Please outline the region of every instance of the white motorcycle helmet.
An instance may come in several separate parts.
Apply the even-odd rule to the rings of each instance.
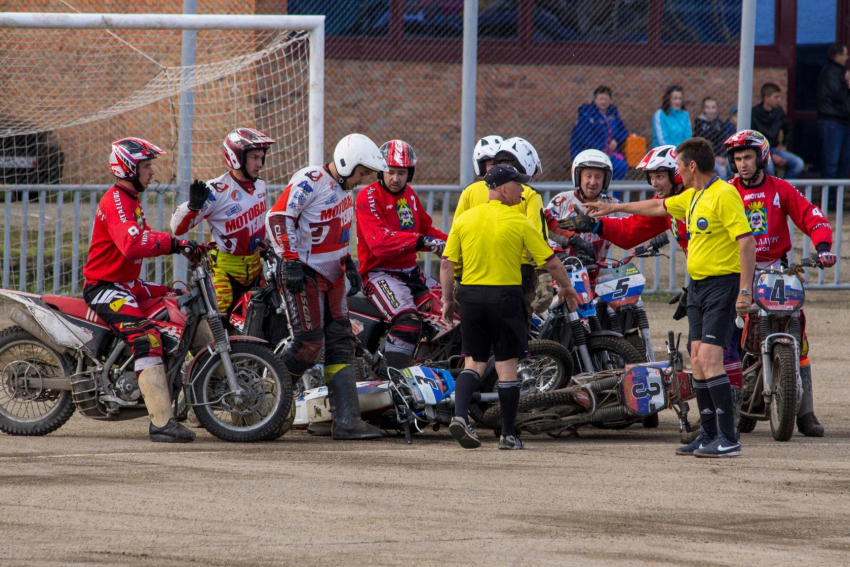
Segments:
[[[333,158],[334,164],[344,189],[349,190],[345,185],[346,180],[353,175],[357,165],[361,165],[374,171],[388,172],[388,167],[385,159],[377,145],[365,135],[354,133],[341,138],[334,151]]]
[[[572,166],[572,176],[574,184],[577,190],[581,191],[580,179],[581,171],[586,168],[602,169],[605,172],[602,192],[606,191],[609,187],[613,174],[613,166],[608,156],[599,150],[589,149],[579,153],[573,161]]]
[[[500,136],[494,135],[490,135],[482,138],[476,143],[473,153],[473,167],[476,176],[483,176],[486,172],[484,162],[493,159],[498,151],[503,140]]]
[[[505,140],[500,144],[499,149],[494,159],[496,162],[509,163],[527,175],[534,175],[542,172],[542,166],[536,150],[527,140],[518,137],[514,137]],[[508,155],[502,153],[505,152],[513,159],[507,160]],[[499,153],[504,155],[499,158]]]

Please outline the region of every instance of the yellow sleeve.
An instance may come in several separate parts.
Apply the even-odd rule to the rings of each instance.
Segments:
[[[473,189],[468,185],[462,192],[457,206],[454,213],[454,222],[459,218],[461,214],[470,208],[469,201],[470,195]]]
[[[677,195],[664,199],[663,203],[669,215],[676,219],[685,220],[688,212],[688,207],[694,192],[694,189],[688,189]]]
[[[750,225],[745,212],[743,201],[738,191],[732,186],[723,187],[723,191],[718,192],[715,213],[723,226],[727,231],[731,239],[737,239],[752,232]]]
[[[554,253],[552,249],[548,246],[547,241],[542,239],[539,231],[527,218],[525,223],[523,223],[522,231],[524,247],[527,249],[537,266],[542,266]]]
[[[461,257],[460,237],[459,233],[462,226],[455,222],[450,231],[442,257],[459,265]]]
[[[541,195],[532,188],[527,186],[523,193],[525,200],[526,209],[525,214],[528,219],[542,237],[544,241],[548,241],[548,234],[547,227],[544,221],[543,212],[544,209]]]

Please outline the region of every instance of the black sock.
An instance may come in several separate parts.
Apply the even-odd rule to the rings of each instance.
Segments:
[[[507,436],[511,436],[515,435],[515,425],[520,397],[520,385],[518,381],[506,382],[500,381],[497,388],[502,414],[502,435]]]
[[[734,408],[732,397],[731,386],[727,375],[723,374],[709,378],[706,382],[710,395],[715,407],[715,411],[719,428],[724,437],[731,442],[737,442],[735,426]]]
[[[715,412],[715,406],[713,401],[706,381],[695,380],[694,382],[698,411],[699,409],[701,427],[706,436],[713,441],[717,436],[717,428]]]
[[[455,395],[455,416],[461,417],[468,422],[468,411],[473,396],[478,389],[479,385],[480,377],[475,371],[467,369],[461,372],[456,380]]]

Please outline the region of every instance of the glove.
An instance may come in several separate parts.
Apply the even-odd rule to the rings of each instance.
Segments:
[[[178,239],[172,236],[171,243],[171,254],[181,254],[191,260],[197,260],[204,254],[205,250],[195,241],[183,239]]]
[[[444,240],[423,236],[419,236],[417,243],[417,250],[426,251],[441,254],[445,248],[446,244]]]
[[[837,254],[832,253],[828,250],[819,251],[817,257],[824,268],[828,268],[834,266],[837,262]]]
[[[350,288],[347,294],[350,297],[361,291],[362,279],[352,257],[350,255],[345,258],[345,274],[348,280]]]
[[[558,221],[558,225],[560,228],[570,230],[579,233],[588,233],[593,232],[598,220],[587,215],[586,215],[580,207],[575,207],[574,210],[575,215]]]
[[[278,263],[278,272],[277,276],[279,285],[291,292],[297,294],[301,293],[305,287],[305,275],[303,271],[301,260],[286,260]]]
[[[677,321],[687,316],[687,289],[683,287],[683,291],[671,300],[671,304],[678,301],[678,305],[673,315],[673,319]]]
[[[552,276],[546,272],[541,272],[538,277],[538,284],[535,291],[535,296],[531,303],[533,313],[541,313],[550,307],[554,297],[554,293],[551,285],[552,281]]]
[[[576,235],[569,239],[568,244],[573,249],[573,254],[581,260],[582,264],[596,264],[596,256],[595,251],[592,245],[579,236]]]
[[[189,194],[190,196],[188,204],[189,211],[198,211],[202,209],[209,195],[209,190],[205,182],[195,179],[190,187]]]

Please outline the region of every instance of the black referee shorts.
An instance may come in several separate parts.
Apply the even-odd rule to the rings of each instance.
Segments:
[[[725,348],[729,345],[736,315],[735,304],[739,292],[740,282],[740,274],[729,274],[720,276],[713,276],[700,280],[691,280],[688,290],[687,301],[687,315],[689,323],[689,336],[688,345],[695,341],[714,345]]]
[[[463,355],[472,357],[475,362],[488,362],[492,350],[496,361],[504,361],[527,356],[528,347],[526,306],[521,286],[475,286],[461,285],[459,293],[461,327],[463,342]]]

